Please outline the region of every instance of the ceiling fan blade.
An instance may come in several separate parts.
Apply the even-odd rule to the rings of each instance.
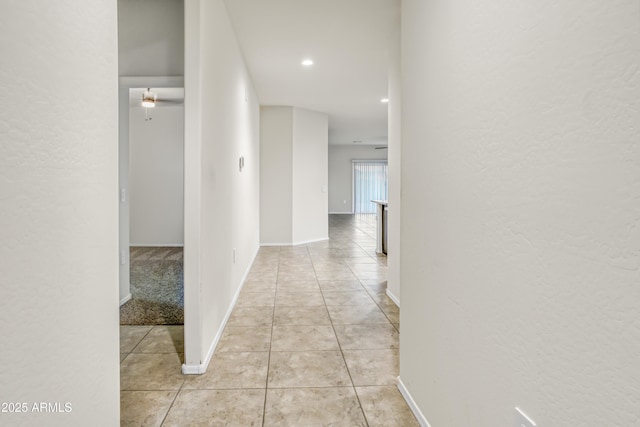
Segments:
[[[381,149],[384,150],[388,149],[388,146],[381,146],[377,147],[374,147],[374,149],[379,150]]]
[[[185,103],[184,102],[183,100],[169,100],[157,99],[156,102],[160,104],[181,105]]]

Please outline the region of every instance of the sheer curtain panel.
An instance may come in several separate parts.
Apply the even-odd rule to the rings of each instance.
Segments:
[[[387,200],[387,182],[388,172],[387,161],[365,161],[353,160],[353,183],[354,205],[354,213],[359,214],[376,213],[376,206],[370,200]]]

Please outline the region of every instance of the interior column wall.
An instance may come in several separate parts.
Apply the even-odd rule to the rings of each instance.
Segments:
[[[259,105],[224,5],[223,1],[187,0],[185,4],[186,51],[185,62],[185,324],[185,373],[201,373],[206,369],[246,274],[259,248]],[[240,171],[239,157],[245,157],[245,167]]]
[[[293,185],[293,107],[285,107],[263,106],[261,110],[260,125],[260,163],[260,190],[260,240],[262,244],[286,244],[292,242],[292,229],[293,201],[292,197]]]
[[[640,385],[640,321],[637,304],[640,299],[640,126],[640,49],[640,5],[634,1],[565,0],[532,2],[449,0],[404,0],[402,4],[402,298],[400,348],[400,378],[418,407],[433,426],[466,426],[489,427],[514,425],[516,405],[541,426],[608,425],[629,426],[638,424]]]
[[[0,424],[15,426],[76,426],[95,425],[98,419],[103,426],[119,425],[118,284],[118,130],[117,10],[115,1],[91,0],[69,4],[24,0],[3,5],[0,21],[0,49],[3,59],[0,75],[2,91],[0,106],[0,233],[1,282],[0,317],[3,327],[0,355],[0,402],[27,403],[27,411],[0,413]],[[32,404],[51,401],[61,413],[37,412]]]
[[[293,108],[293,171],[292,198],[293,202],[292,211],[292,241],[297,244],[328,239],[328,118],[326,114],[299,108]]]
[[[328,118],[326,114],[293,107],[263,106],[261,110],[261,210],[260,214],[261,245],[289,245],[328,239]]]

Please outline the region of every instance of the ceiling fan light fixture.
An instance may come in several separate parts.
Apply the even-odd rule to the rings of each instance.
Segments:
[[[142,104],[141,102],[142,107],[149,108],[154,108],[156,103],[156,94],[150,91],[150,89],[146,89],[148,90],[144,92],[142,96]]]

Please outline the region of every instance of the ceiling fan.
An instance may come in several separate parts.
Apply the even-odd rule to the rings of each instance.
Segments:
[[[184,102],[180,100],[162,99],[158,99],[158,95],[154,92],[151,91],[151,88],[147,88],[147,90],[143,92],[141,106],[145,108],[154,108],[158,104],[167,104],[180,105]]]
[[[151,91],[151,88],[147,88],[142,94],[142,98],[141,105],[145,111],[145,121],[151,121],[153,118],[149,114],[149,108],[155,108],[157,104],[164,105],[168,104],[179,105],[183,104],[183,100],[159,99],[157,93]]]
[[[143,91],[141,106],[147,108],[154,108],[156,104],[157,100],[157,96],[155,93],[151,92],[150,88],[146,88],[148,89],[144,93]]]

